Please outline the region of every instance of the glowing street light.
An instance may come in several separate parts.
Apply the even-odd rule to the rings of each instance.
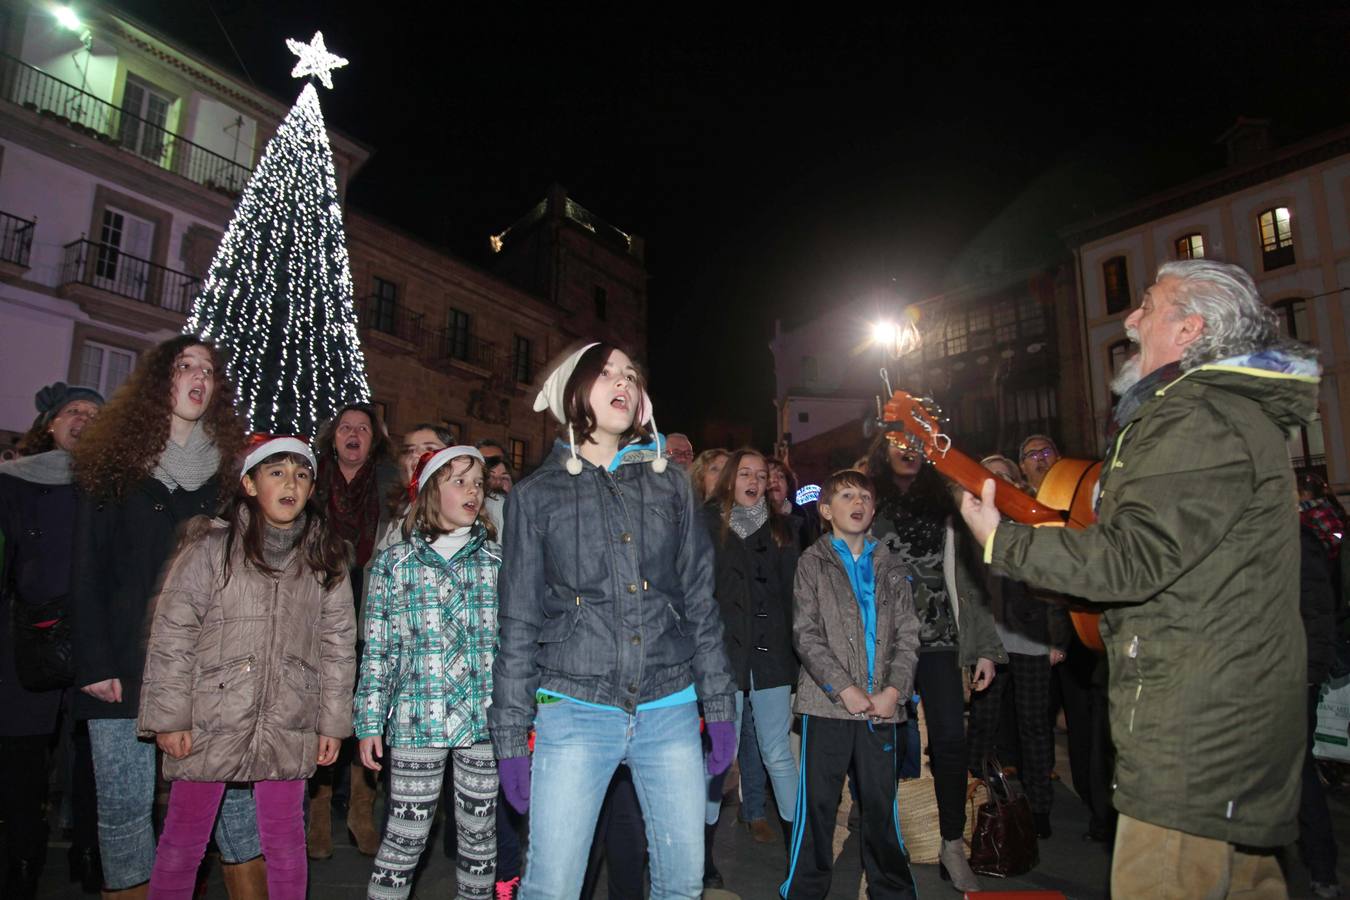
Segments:
[[[887,356],[898,357],[917,349],[921,340],[916,326],[911,317],[905,315],[900,322],[889,320],[882,320],[874,323],[871,327],[872,342],[881,348]]]
[[[872,338],[874,343],[884,346],[894,346],[896,342],[898,329],[894,322],[887,320],[874,323],[872,327]]]
[[[59,24],[66,29],[79,33],[83,30],[84,26],[77,14],[70,6],[64,5],[60,5],[53,8],[53,14]]]

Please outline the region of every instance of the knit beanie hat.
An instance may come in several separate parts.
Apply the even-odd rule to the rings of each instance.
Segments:
[[[533,408],[536,412],[549,411],[559,423],[567,427],[570,456],[565,466],[570,475],[579,475],[582,470],[582,464],[577,454],[573,426],[567,419],[565,408],[565,389],[583,354],[600,343],[590,342],[580,347],[564,359],[547,377],[534,401]],[[656,446],[656,456],[652,461],[653,471],[660,473],[665,471],[668,463],[662,452],[662,438],[656,426],[652,402],[644,389],[642,397],[644,416],[640,424],[650,426],[655,436]]]
[[[35,395],[34,400],[38,415],[37,420],[39,424],[46,425],[68,404],[75,401],[84,400],[91,402],[101,407],[106,402],[100,393],[90,388],[74,386],[69,386],[63,382],[57,382],[40,389]]]

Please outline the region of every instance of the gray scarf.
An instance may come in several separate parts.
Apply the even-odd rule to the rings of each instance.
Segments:
[[[200,422],[195,423],[185,446],[180,446],[170,438],[150,474],[171,490],[179,488],[189,491],[195,491],[208,481],[217,471],[220,461],[219,451]]]
[[[730,511],[729,526],[743,541],[764,525],[768,518],[769,512],[764,498],[760,498],[759,502],[754,507],[748,507],[735,503]]]
[[[56,449],[0,464],[0,475],[7,475],[29,483],[45,485],[67,485],[72,483],[71,457],[67,451]]]
[[[280,530],[264,520],[263,525],[263,559],[268,566],[276,570],[282,570],[303,533],[306,515],[302,512],[292,524],[290,528]]]

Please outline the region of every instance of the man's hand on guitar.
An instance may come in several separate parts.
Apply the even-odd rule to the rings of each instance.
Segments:
[[[1000,523],[1001,516],[995,504],[995,481],[990,477],[984,481],[978,497],[968,491],[964,492],[961,501],[961,513],[979,546],[983,548]]]

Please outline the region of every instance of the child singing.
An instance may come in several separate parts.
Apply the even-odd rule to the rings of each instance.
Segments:
[[[778,894],[789,900],[823,900],[830,892],[835,820],[846,772],[856,780],[861,823],[861,852],[870,898],[915,898],[917,893],[896,816],[898,724],[906,718],[904,700],[912,692],[920,630],[904,562],[868,535],[875,513],[873,481],[861,472],[848,470],[831,475],[822,486],[817,509],[829,530],[801,556],[795,575],[793,635],[802,666],[794,710],[802,715],[800,788],[789,855],[789,873]]]
[[[262,439],[246,454],[239,491],[222,519],[194,518],[155,604],[141,692],[138,732],[154,739],[165,754],[164,777],[172,783],[169,806],[150,881],[151,897],[188,898],[227,782],[253,784],[259,837],[266,860],[268,893],[273,900],[304,900],[307,878],[302,802],[307,778],[318,764],[332,763],[342,739],[351,733],[349,708],[354,669],[355,626],[347,570],[347,546],[327,529],[320,513],[310,502],[316,464],[308,445],[293,437]]]
[[[458,897],[467,900],[491,897],[495,886],[497,768],[488,736],[486,710],[493,689],[491,676],[496,638],[498,551],[484,505],[484,461],[478,449],[455,445],[423,456],[410,485],[414,498],[403,526],[403,539],[377,555],[371,570],[364,620],[365,648],[354,709],[360,761],[369,769],[380,770],[386,732],[391,769],[390,817],[368,887],[368,898],[404,898],[410,895],[412,879],[435,817],[448,758],[453,751]]]

